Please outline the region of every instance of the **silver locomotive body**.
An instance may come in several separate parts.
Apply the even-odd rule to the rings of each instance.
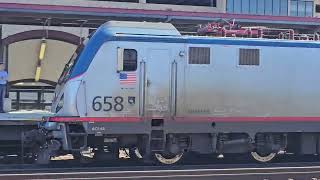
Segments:
[[[320,98],[319,72],[320,62],[317,56],[320,51],[320,42],[277,40],[195,37],[181,36],[171,24],[153,23],[109,22],[98,29],[88,42],[62,78],[53,108],[57,116],[50,119],[62,126],[52,131],[61,142],[65,151],[90,147],[99,147],[103,144],[117,144],[117,147],[138,147],[147,154],[167,151],[173,154],[182,151],[193,151],[201,153],[240,153],[264,151],[259,155],[291,150],[291,139],[299,139],[299,143],[293,145],[292,151],[305,154],[316,154],[318,150],[317,146],[319,137],[320,114],[318,102]],[[68,140],[72,133],[83,134],[83,140],[77,144]],[[101,138],[100,146],[95,139]]]

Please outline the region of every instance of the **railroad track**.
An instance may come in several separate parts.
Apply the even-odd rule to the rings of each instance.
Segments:
[[[294,180],[320,180],[320,162],[301,162],[299,163],[281,163],[259,164],[221,164],[199,165],[162,166],[119,166],[101,167],[103,166],[73,167],[57,167],[17,165],[5,168],[1,168],[0,173],[0,179],[12,180],[33,179],[63,179],[67,180],[108,179],[184,179],[201,179],[236,180]]]
[[[204,157],[202,159],[199,157],[198,161],[190,161],[183,165],[171,166],[161,166],[147,165],[138,162],[127,160],[121,160],[112,162],[81,164],[77,161],[73,160],[61,161],[54,161],[49,165],[45,166],[21,164],[0,164],[0,179],[10,180],[11,179],[64,179],[68,180],[79,179],[165,179],[193,179],[244,180],[272,180],[276,179],[295,180],[320,180],[320,162],[313,158],[302,157],[300,159],[296,157],[287,158],[285,162],[260,164],[240,161],[235,161],[233,158],[229,159],[212,159]]]
[[[211,166],[203,167],[196,166],[176,167],[151,167],[141,166],[139,167],[131,167],[109,168],[79,168],[71,169],[73,168],[51,169],[35,169],[27,171],[24,170],[19,172],[8,172],[0,174],[0,179],[12,180],[29,179],[63,179],[67,180],[96,179],[208,179],[231,180],[273,180],[277,179],[294,180],[306,179],[315,180],[320,179],[320,166],[290,167],[269,167],[265,168],[261,167],[239,168],[216,168]]]

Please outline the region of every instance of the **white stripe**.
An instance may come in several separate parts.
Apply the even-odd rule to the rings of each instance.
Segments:
[[[309,174],[320,173],[320,171],[313,171],[311,172],[280,172],[260,173],[248,173],[228,174],[209,174],[189,175],[166,175],[160,176],[162,175],[155,176],[149,175],[151,176],[130,176],[124,177],[126,176],[121,177],[117,176],[113,177],[107,176],[109,177],[95,177],[89,178],[91,177],[85,178],[60,178],[58,179],[65,180],[77,180],[102,179],[137,179],[156,178],[179,178],[186,177],[184,178],[193,177],[208,177],[227,176],[245,176],[264,175],[296,175],[301,174],[299,175],[305,174]],[[52,179],[41,179],[44,180],[54,180]],[[68,173],[64,174],[67,175]],[[36,179],[39,180],[39,179],[40,178]]]
[[[20,176],[24,176],[43,175],[62,175],[66,174],[70,175],[87,174],[105,174],[124,173],[152,173],[171,172],[196,172],[215,171],[231,171],[250,170],[276,170],[283,169],[281,170],[288,169],[294,170],[297,169],[319,169],[320,167],[320,166],[311,166],[309,167],[289,167],[263,168],[241,168],[221,169],[196,169],[176,170],[158,170],[138,171],[119,171],[99,172],[80,172],[60,173],[41,173],[17,174],[0,174],[0,177],[13,176],[11,175]]]

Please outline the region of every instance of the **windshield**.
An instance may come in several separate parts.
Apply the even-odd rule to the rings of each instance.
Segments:
[[[59,85],[64,83],[69,77],[71,72],[72,72],[72,70],[78,59],[78,58],[84,47],[84,43],[80,44],[82,45],[79,45],[74,53],[71,57],[67,64],[65,64],[65,66],[63,70],[62,74],[61,74],[59,79],[58,82]]]

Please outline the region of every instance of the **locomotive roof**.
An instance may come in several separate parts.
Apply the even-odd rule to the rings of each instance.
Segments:
[[[304,41],[300,40],[298,41],[294,40],[272,39],[244,38],[212,37],[188,36],[182,36],[179,34],[175,33],[171,26],[167,26],[165,25],[159,29],[153,29],[151,24],[148,24],[147,28],[139,28],[136,26],[140,23],[132,24],[131,28],[123,25],[118,26],[117,23],[107,23],[98,28],[97,30],[89,40],[85,47],[79,56],[78,61],[75,66],[70,76],[70,78],[76,77],[82,74],[86,71],[97,52],[104,43],[108,41],[123,41],[144,42],[167,43],[203,44],[228,45],[250,46],[257,47],[255,46],[266,47],[279,47],[302,48],[320,48],[320,43],[316,41]],[[166,32],[168,29],[167,33],[160,33],[162,32]],[[172,34],[168,33],[169,32],[174,33]]]
[[[92,40],[98,44],[107,41],[125,41],[148,42],[154,42],[175,43],[198,44],[211,44],[232,45],[255,46],[287,47],[314,48],[320,48],[320,44],[318,41],[296,40],[274,39],[250,38],[219,37],[197,36],[182,36],[172,24],[168,23],[161,23],[139,22],[129,22],[115,21],[111,21],[104,24],[96,31],[94,36],[99,37],[94,40]]]
[[[227,45],[231,45],[254,46],[258,46],[281,47],[286,47],[307,48],[320,48],[320,42],[317,41],[295,40],[273,39],[243,38],[217,37],[210,37],[188,36],[173,37],[171,36],[157,36],[135,35],[122,35],[124,34],[118,35],[118,34],[113,36],[110,40],[117,41],[124,41],[147,42],[151,42],[174,43],[197,44],[206,44]]]
[[[154,35],[181,36],[180,32],[171,24],[169,23],[164,23],[160,22],[156,23],[148,22],[141,22],[121,21],[110,21],[102,25],[102,28],[108,29],[112,34],[131,34],[150,35]]]

